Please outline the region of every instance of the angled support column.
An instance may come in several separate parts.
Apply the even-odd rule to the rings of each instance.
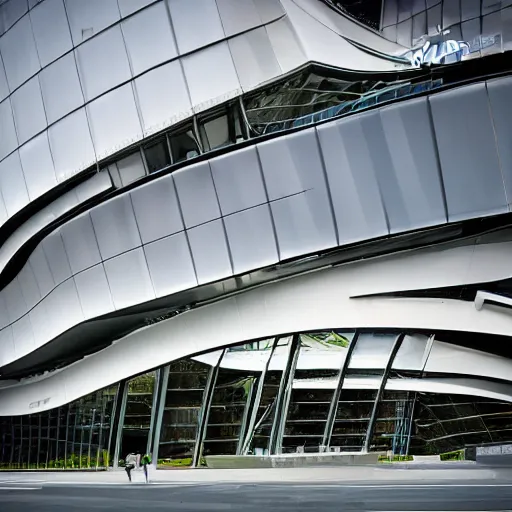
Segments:
[[[203,450],[204,436],[205,436],[212,399],[213,394],[215,387],[220,365],[226,349],[222,350],[216,365],[211,368],[208,377],[207,383],[203,395],[202,404],[199,415],[199,421],[192,463],[192,467],[196,467],[199,465]]]
[[[282,375],[275,408],[274,420],[272,427],[269,445],[269,454],[277,454],[281,453],[282,441],[286,420],[287,412],[291,394],[291,390],[300,349],[300,334],[294,334],[291,341],[288,353],[287,363]]]
[[[120,458],[120,453],[124,420],[126,409],[128,389],[128,381],[124,380],[119,384],[119,388],[116,400],[116,411],[113,430],[115,433],[114,443],[115,443],[113,467],[117,469]]]
[[[396,338],[394,343],[385,369],[381,381],[375,400],[370,419],[368,425],[366,437],[363,449],[364,454],[368,452],[373,434],[377,417],[378,407],[385,389],[389,373],[392,367],[396,355],[400,347],[405,336],[405,333],[401,333]]]
[[[250,388],[247,394],[246,405],[245,403],[244,412],[240,427],[239,436],[236,453],[236,455],[241,455],[242,453],[245,438],[247,429],[247,426],[252,408],[251,408],[255,395],[256,390],[255,383],[256,379],[252,377],[250,384]]]
[[[331,401],[323,437],[322,445],[326,447],[330,446],[331,438],[339,400],[341,395],[345,378],[350,362],[351,357],[359,336],[359,332],[356,331],[352,340],[349,345],[345,359],[338,378],[337,386],[333,394]]]
[[[160,391],[162,383],[162,376],[164,372],[164,369],[159,369],[155,371],[154,391],[153,389],[151,412],[150,425],[146,449],[146,453],[152,453],[153,448],[154,444],[154,440],[155,428],[159,405],[160,397]]]
[[[279,339],[280,338],[276,337],[273,342],[269,357],[266,362],[264,369],[259,377],[255,400],[252,408],[252,412],[248,428],[246,437],[244,441],[242,450],[240,454],[247,455],[254,433],[258,411],[265,380],[266,375],[276,347]]]
[[[119,406],[120,402],[121,382],[117,386],[116,394],[114,400],[110,421],[109,435],[107,447],[109,457],[111,456],[111,452],[112,442],[115,442],[115,435],[117,427],[116,416],[118,419]],[[69,424],[69,417],[70,411],[68,407],[68,426]],[[113,459],[112,464],[115,468]]]
[[[170,367],[168,365],[159,371],[158,397],[157,404],[153,407],[156,411],[155,418],[155,423],[153,431],[153,444],[149,448],[149,452],[151,455],[155,465],[157,464],[162,422],[164,409],[165,409],[169,372]]]
[[[417,393],[415,392],[413,396],[413,398],[410,415],[408,430],[408,434],[406,446],[405,455],[409,455],[409,450],[411,438],[413,422],[415,407],[417,397]]]

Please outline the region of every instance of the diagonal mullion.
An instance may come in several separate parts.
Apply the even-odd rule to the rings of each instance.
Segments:
[[[203,393],[203,398],[198,420],[199,420],[192,463],[192,467],[197,467],[200,463],[203,451],[203,446],[209,415],[211,404],[216,383],[221,362],[227,349],[223,349],[215,365],[211,367],[205,389]]]
[[[405,333],[401,333],[396,337],[382,377],[380,385],[376,395],[370,419],[368,425],[367,432],[363,449],[363,452],[368,452],[373,434],[377,417],[378,408],[387,382],[388,377],[396,355],[400,347],[405,336]]]
[[[345,359],[341,368],[336,388],[333,394],[330,405],[323,437],[322,445],[326,447],[330,446],[331,439],[336,413],[344,382],[348,367],[349,367],[351,357],[359,337],[359,333],[357,330],[349,345]]]
[[[276,402],[276,407],[269,445],[271,454],[276,454],[281,451],[282,441],[285,425],[292,386],[300,349],[300,334],[295,334],[292,338],[288,353],[286,368],[282,375],[278,395]]]

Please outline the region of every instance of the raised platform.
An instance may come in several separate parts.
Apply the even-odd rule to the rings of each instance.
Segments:
[[[288,468],[311,467],[340,466],[351,466],[372,465],[377,464],[380,453],[376,453],[366,454],[342,454],[338,453],[300,454],[275,455],[271,456],[244,455],[238,456],[227,455],[207,456],[205,458],[207,466],[214,469],[260,468]]]

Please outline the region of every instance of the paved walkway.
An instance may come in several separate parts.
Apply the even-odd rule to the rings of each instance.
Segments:
[[[492,481],[512,484],[512,467],[488,467],[476,465],[453,464],[440,467],[412,466],[364,466],[317,468],[214,469],[168,470],[153,470],[150,474],[150,481],[155,484],[166,484],[189,485],[223,483],[277,483],[332,484],[348,482],[368,482],[412,485],[461,481]],[[123,469],[104,472],[73,472],[69,471],[55,472],[0,472],[0,485],[21,483],[90,484],[127,484],[127,477]],[[142,481],[142,471],[135,471],[134,481]]]

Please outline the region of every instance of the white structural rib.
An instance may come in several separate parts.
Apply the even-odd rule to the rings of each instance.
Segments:
[[[366,279],[366,274],[358,272],[356,264],[316,272],[261,287],[188,312],[131,334],[113,345],[57,372],[47,374],[35,380],[27,379],[16,385],[0,389],[0,409],[7,415],[34,413],[29,404],[41,403],[39,410],[49,409],[67,403],[95,390],[105,387],[128,377],[195,353],[206,352],[230,344],[242,343],[247,340],[268,338],[284,333],[318,331],[330,326],[339,326],[346,329],[374,327],[399,329],[458,330],[509,335],[512,325],[511,317],[489,309],[477,312],[471,302],[441,299],[365,298],[354,300],[347,294],[359,279]],[[482,349],[486,345],[482,335]]]
[[[512,298],[506,297],[501,295],[483,291],[478,291],[475,298],[474,303],[475,307],[478,311],[482,310],[486,301],[506,307],[512,307]]]

